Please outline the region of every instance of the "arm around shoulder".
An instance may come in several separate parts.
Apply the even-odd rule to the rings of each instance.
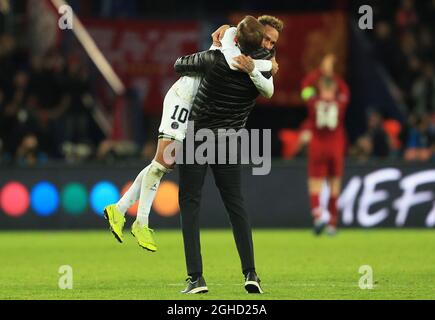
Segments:
[[[178,58],[174,65],[174,68],[176,72],[182,75],[204,75],[214,64],[216,60],[216,52],[213,50],[209,50]]]

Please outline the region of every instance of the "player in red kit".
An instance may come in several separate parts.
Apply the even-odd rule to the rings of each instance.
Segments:
[[[320,234],[326,225],[328,234],[335,235],[338,220],[337,203],[341,188],[344,165],[346,138],[344,123],[345,113],[349,99],[349,91],[347,85],[337,76],[333,74],[325,74],[318,70],[308,76],[304,82],[303,90],[309,90],[311,94],[306,96],[307,100],[308,112],[307,130],[311,137],[308,152],[308,182],[311,208],[314,221],[315,233]],[[325,181],[329,184],[330,196],[327,208],[322,208],[320,204],[320,195]],[[325,209],[330,212],[328,216]]]

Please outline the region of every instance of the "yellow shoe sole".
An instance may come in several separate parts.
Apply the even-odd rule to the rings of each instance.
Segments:
[[[123,241],[121,237],[115,232],[113,228],[106,209],[104,211],[104,217],[109,223],[109,228],[112,233],[117,241],[120,243],[123,243]]]
[[[147,244],[143,245],[138,242],[138,244],[141,248],[150,252],[155,252],[157,251],[157,247],[153,245],[149,244]],[[131,233],[136,239],[137,241],[137,239],[134,233],[132,231]]]

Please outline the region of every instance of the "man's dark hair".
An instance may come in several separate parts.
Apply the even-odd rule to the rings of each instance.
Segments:
[[[239,45],[242,52],[248,54],[260,48],[263,40],[264,32],[264,27],[257,19],[252,16],[246,16],[239,24],[237,30],[237,41]]]
[[[273,16],[267,15],[263,15],[258,18],[258,21],[265,26],[268,25],[274,28],[280,33],[282,33],[284,26],[284,25],[283,21]]]

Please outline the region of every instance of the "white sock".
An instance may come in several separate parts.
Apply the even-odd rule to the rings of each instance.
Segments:
[[[139,200],[142,181],[143,178],[145,174],[149,169],[151,167],[151,163],[150,165],[140,172],[133,183],[128,190],[122,197],[118,202],[116,205],[118,210],[125,216],[126,212],[130,208]]]
[[[144,175],[142,179],[140,194],[139,206],[136,220],[140,226],[149,226],[149,215],[151,208],[153,202],[158,188],[161,180],[163,176],[171,171],[159,163],[153,160],[149,168]]]

